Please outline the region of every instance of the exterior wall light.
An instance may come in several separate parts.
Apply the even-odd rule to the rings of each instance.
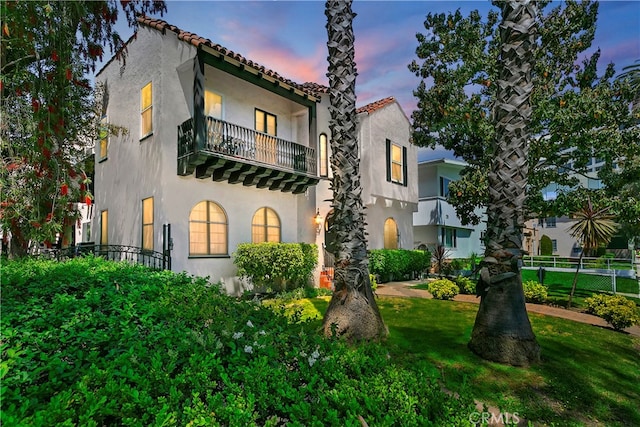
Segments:
[[[319,210],[318,208],[316,214],[314,217],[314,221],[316,228],[316,233],[319,235],[322,229],[323,219],[324,218],[320,215]]]

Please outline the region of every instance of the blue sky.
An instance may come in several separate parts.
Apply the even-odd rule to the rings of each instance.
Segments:
[[[171,24],[212,40],[299,83],[311,81],[327,85],[326,20],[323,1],[179,1],[167,1],[168,11],[162,18]],[[354,23],[356,60],[358,75],[356,83],[357,105],[361,106],[389,96],[395,97],[409,116],[417,104],[412,92],[420,81],[406,67],[415,57],[416,33],[425,32],[423,22],[426,14],[460,10],[465,15],[477,8],[484,16],[491,7],[490,1],[377,1],[355,0],[352,8],[357,14]],[[594,45],[588,50],[589,54],[599,47],[602,52],[600,60],[601,70],[610,62],[615,63],[617,72],[640,58],[640,1],[601,1]],[[126,39],[132,32],[119,22],[120,35]]]

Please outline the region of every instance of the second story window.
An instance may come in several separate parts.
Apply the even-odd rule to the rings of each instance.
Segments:
[[[393,143],[389,140],[386,140],[387,179],[387,181],[406,186],[407,184],[407,148]]]
[[[319,175],[324,177],[328,176],[328,143],[326,134],[322,133],[319,138],[319,163],[320,161],[319,170]]]
[[[276,116],[267,112],[257,109],[255,111],[255,127],[256,131],[264,133],[275,136],[277,135],[277,121]]]
[[[214,92],[205,89],[205,116],[207,116],[218,119],[222,119],[222,96]]]
[[[546,219],[546,227],[549,228],[555,228],[556,226],[556,217],[549,217],[547,218]]]
[[[440,196],[445,198],[448,197],[449,191],[449,185],[451,182],[451,180],[445,177],[440,177]]]
[[[103,116],[100,121],[99,132],[99,161],[103,161],[107,159],[108,153],[108,143],[109,141],[107,125],[107,117]]]
[[[153,105],[152,83],[151,81],[141,89],[141,139],[153,133]]]

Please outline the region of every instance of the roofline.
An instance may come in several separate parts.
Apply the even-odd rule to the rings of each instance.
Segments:
[[[444,158],[439,158],[441,159],[436,159],[418,162],[418,166],[425,165],[447,164],[452,165],[460,166],[465,167],[470,165],[467,162],[459,160],[450,159]]]

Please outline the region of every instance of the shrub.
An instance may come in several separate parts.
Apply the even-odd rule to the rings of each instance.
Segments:
[[[306,286],[317,263],[317,245],[302,243],[279,243],[267,242],[255,244],[249,243],[240,244],[234,254],[234,262],[238,268],[238,275],[250,279],[255,286],[272,291],[284,291]]]
[[[459,287],[461,294],[474,295],[476,294],[476,283],[467,277],[459,276],[454,279],[455,284]]]
[[[447,300],[451,299],[460,292],[459,287],[455,283],[450,280],[446,279],[439,279],[429,283],[428,288],[434,299]]]
[[[553,244],[552,240],[549,236],[545,235],[542,235],[540,239],[540,255],[545,256],[551,256],[553,252]]]
[[[376,291],[378,285],[377,283],[376,276],[373,274],[369,274],[370,279],[371,287],[374,292]]]
[[[548,287],[537,282],[537,281],[530,280],[523,282],[523,288],[526,302],[535,303],[541,303],[545,302],[548,296]]]
[[[622,330],[636,324],[640,324],[640,314],[634,302],[620,295],[615,295],[597,294],[584,300],[587,306],[587,312],[602,318],[614,327],[615,330]]]
[[[291,323],[285,316],[258,303],[234,299],[206,280],[166,271],[156,272],[137,266],[89,257],[61,263],[53,261],[11,261],[0,264],[2,299],[1,327],[2,425],[124,425],[137,426],[160,425],[357,425],[359,414],[371,425],[463,425],[474,408],[473,399],[464,388],[459,397],[444,393],[430,368],[405,368],[388,361],[386,348],[376,344],[351,347],[340,341],[328,340],[316,333],[317,325],[302,321]]]
[[[416,250],[392,249],[375,249],[369,251],[369,269],[370,273],[376,275],[382,283],[393,279],[400,280],[409,277],[411,277],[424,271],[429,267],[431,255],[428,251]]]

